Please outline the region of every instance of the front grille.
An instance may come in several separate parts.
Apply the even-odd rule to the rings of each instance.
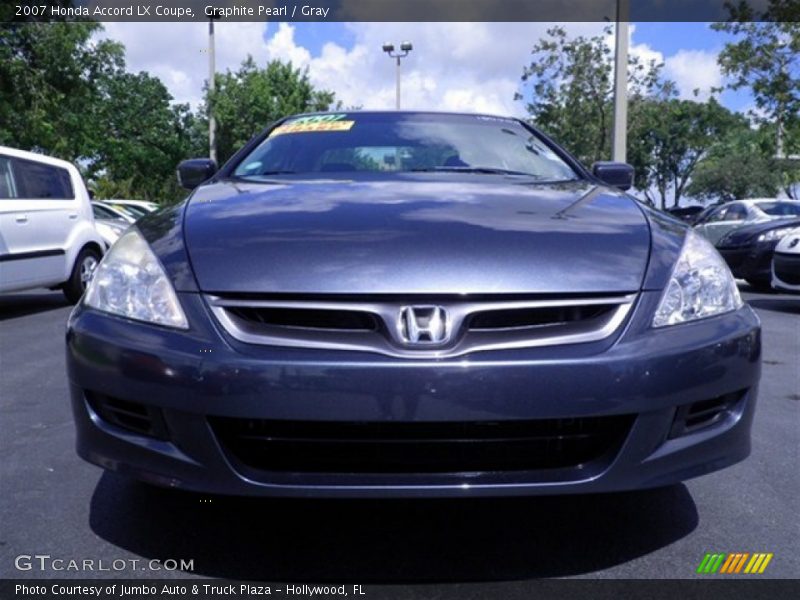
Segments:
[[[635,419],[628,415],[588,418],[479,422],[324,422],[260,420],[229,418],[210,418],[211,426],[229,455],[239,464],[252,469],[269,472],[370,474],[429,473],[447,474],[561,469],[581,467],[617,452]]]
[[[800,285],[800,254],[793,255],[787,254],[780,254],[776,253],[774,256],[774,272],[776,277],[780,280],[791,285]]]
[[[233,338],[246,343],[275,346],[375,352],[391,356],[440,358],[481,351],[585,343],[609,338],[625,320],[635,300],[635,294],[626,295],[554,298],[483,297],[477,298],[446,296],[366,297],[363,301],[350,297],[332,296],[309,298],[272,298],[253,296],[207,296],[206,300],[218,321]],[[435,325],[436,340],[427,329]],[[419,319],[413,325],[408,322],[409,318]],[[409,332],[417,333],[414,340]]]
[[[584,321],[596,319],[615,310],[617,306],[613,304],[603,305],[571,306],[561,306],[483,311],[472,316],[467,325],[468,331],[511,329],[562,325],[568,323],[578,323]]]
[[[229,309],[232,315],[247,322],[268,326],[347,331],[374,331],[378,329],[378,323],[374,315],[365,312],[342,310],[326,310],[259,307],[240,306]]]
[[[85,397],[92,410],[105,422],[129,432],[158,439],[165,440],[169,437],[165,423],[159,409],[136,402],[121,399],[90,391],[85,391]]]

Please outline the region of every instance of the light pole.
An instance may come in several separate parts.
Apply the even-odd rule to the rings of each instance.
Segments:
[[[384,43],[382,47],[383,51],[387,53],[389,57],[396,59],[396,107],[398,111],[401,106],[401,59],[407,56],[413,48],[412,43],[405,41],[400,44],[400,52],[395,52],[395,48],[394,44],[388,43]]]
[[[209,129],[209,158],[214,161],[217,162],[216,142],[215,138],[216,132],[216,122],[213,113],[213,102],[211,101],[215,88],[215,51],[214,28],[214,20],[220,18],[220,16],[215,9],[209,16],[209,46],[208,50],[209,58],[209,81],[208,85],[209,99],[208,105]]]
[[[617,0],[616,30],[615,39],[614,98],[614,110],[612,144],[612,160],[619,162],[626,162],[627,128],[627,81],[629,33],[629,0]]]

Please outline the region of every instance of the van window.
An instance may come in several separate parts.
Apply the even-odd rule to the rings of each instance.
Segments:
[[[73,199],[74,195],[68,171],[64,169],[31,161],[16,159],[12,159],[18,197],[28,199]]]
[[[14,182],[11,171],[10,159],[6,157],[0,156],[0,199],[11,199],[17,197]]]

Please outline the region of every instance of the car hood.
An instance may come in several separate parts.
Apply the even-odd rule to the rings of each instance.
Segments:
[[[800,219],[792,218],[778,218],[754,224],[742,226],[735,229],[719,240],[717,247],[722,248],[734,247],[751,244],[756,241],[757,237],[762,234],[774,229],[782,229],[788,227],[796,227],[800,226]]]
[[[579,293],[636,291],[641,287],[650,251],[650,234],[647,220],[635,201],[622,193],[584,181],[556,184],[526,183],[512,178],[480,175],[437,176],[399,176],[363,181],[312,179],[257,183],[226,181],[199,187],[188,202],[183,223],[185,244],[200,290],[213,293],[287,293],[310,294]]]

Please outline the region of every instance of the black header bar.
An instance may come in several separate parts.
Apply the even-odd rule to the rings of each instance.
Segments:
[[[611,22],[617,20],[618,5],[622,7],[624,20],[635,22],[701,22],[730,20],[800,22],[800,0],[304,0],[300,1],[280,0],[5,0],[0,8],[0,18],[3,22],[26,21],[74,21],[78,20],[146,22],[169,21],[203,22],[213,17],[222,21],[415,22]]]

